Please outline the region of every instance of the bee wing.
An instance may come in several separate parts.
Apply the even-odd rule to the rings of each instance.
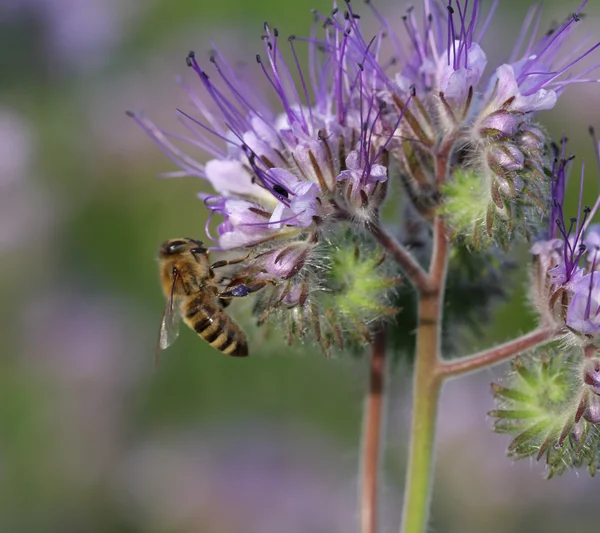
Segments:
[[[164,350],[176,340],[179,334],[179,328],[181,321],[181,316],[179,311],[178,302],[175,293],[175,288],[179,278],[178,271],[174,271],[172,288],[168,299],[166,305],[161,324],[159,339],[159,347]]]
[[[179,311],[177,299],[175,295],[175,288],[179,278],[178,270],[175,270],[173,276],[173,282],[170,294],[166,304],[161,323],[158,341],[155,352],[154,365],[157,369],[160,351],[165,349],[173,343],[177,338],[179,334],[179,326],[181,321],[181,317]]]

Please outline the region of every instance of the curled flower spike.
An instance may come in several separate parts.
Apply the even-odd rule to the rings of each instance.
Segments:
[[[548,208],[549,215],[549,226],[543,239],[538,240],[530,249],[534,258],[532,274],[533,279],[532,296],[545,322],[552,323],[558,328],[563,328],[571,334],[574,340],[585,344],[594,342],[600,335],[600,277],[597,272],[600,259],[596,226],[590,224],[600,202],[599,196],[593,207],[583,206],[584,166],[581,173],[578,216],[566,220],[564,213],[564,198],[570,162],[574,158],[565,156],[565,141],[563,140],[561,150],[555,149],[556,154],[552,171],[550,204]]]

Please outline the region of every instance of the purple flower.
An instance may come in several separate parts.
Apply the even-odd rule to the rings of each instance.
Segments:
[[[184,83],[194,107],[193,112],[178,110],[181,121],[189,131],[189,135],[171,133],[160,129],[141,114],[133,117],[181,169],[168,176],[198,176],[210,182],[217,194],[203,196],[208,210],[225,218],[219,227],[217,241],[222,250],[308,234],[345,214],[352,216],[356,208],[373,216],[384,194],[375,194],[386,177],[386,169],[382,165],[385,149],[395,128],[380,121],[384,105],[367,89],[368,75],[348,42],[350,38],[339,39],[328,33],[320,39],[314,30],[309,39],[288,38],[290,62],[285,61],[279,32],[265,24],[265,60],[257,55],[257,66],[278,100],[279,110],[271,110],[263,87],[254,87],[240,79],[218,52],[209,60],[216,75],[210,77],[191,52],[186,61],[198,78],[205,95],[199,96]],[[174,140],[204,149],[212,158],[203,165],[175,145]],[[301,68],[296,49],[298,40],[308,44],[309,69]],[[348,172],[352,173],[351,193],[342,181],[348,178]],[[353,22],[336,22],[349,30]]]
[[[544,238],[535,243],[531,249],[534,259],[534,270],[533,297],[542,311],[542,315],[548,317],[544,308],[554,309],[549,318],[559,327],[567,326],[577,337],[594,338],[600,334],[600,278],[598,270],[599,262],[600,237],[597,224],[589,225],[600,205],[600,195],[592,208],[583,205],[584,166],[581,171],[578,216],[566,220],[564,213],[564,200],[570,163],[574,157],[566,158],[566,144],[564,138],[560,149],[555,147],[556,156],[552,167],[551,192],[548,210],[550,222]]]
[[[567,319],[566,323],[568,327],[577,332],[584,335],[597,336],[600,332],[600,276],[592,271],[590,274],[584,276],[577,282],[573,285],[573,296],[568,308]]]
[[[438,207],[443,193],[452,198],[464,198],[463,180],[452,189],[453,169],[445,176],[437,175],[434,162],[439,146],[453,147],[452,159],[460,162],[460,174],[472,176],[471,190],[481,191],[482,201],[475,203],[472,215],[465,216],[465,204],[453,205],[452,200],[442,202],[453,231],[475,245],[496,240],[507,244],[516,227],[527,237],[531,232],[531,221],[536,219],[546,201],[548,185],[545,153],[546,137],[534,122],[536,111],[551,109],[570,83],[590,81],[586,76],[598,63],[586,70],[575,70],[580,61],[599,47],[600,43],[573,46],[572,36],[585,3],[570,17],[547,34],[537,36],[542,9],[535,7],[529,11],[515,45],[503,63],[493,66],[489,73],[485,45],[487,30],[492,21],[497,1],[486,14],[482,13],[482,2],[423,0],[423,18],[411,7],[397,26],[368,2],[373,14],[381,24],[381,32],[371,39],[363,35],[358,18],[348,2],[347,9],[352,31],[347,44],[353,49],[347,56],[364,57],[362,62],[370,77],[369,91],[388,104],[381,114],[385,124],[391,125],[403,113],[388,147],[391,156],[397,160],[403,183],[418,210],[427,217]],[[382,34],[390,35],[394,48],[393,60],[385,63],[380,56]],[[329,21],[340,37],[347,28],[331,17],[320,16],[322,21]],[[403,44],[397,36],[402,33],[408,36],[408,44]],[[446,190],[439,193],[440,181]]]
[[[386,77],[382,68],[377,70],[384,84],[402,92],[414,85],[418,95],[444,93],[447,100],[459,104],[465,103],[471,89],[477,94],[479,82],[484,82],[473,111],[486,107],[499,108],[509,100],[511,111],[533,111],[553,108],[557,97],[569,83],[585,80],[587,75],[597,64],[583,72],[574,75],[572,68],[600,45],[586,46],[571,46],[569,39],[572,35],[587,0],[583,2],[574,14],[551,31],[536,39],[542,10],[538,4],[530,8],[512,52],[505,63],[495,68],[487,83],[482,76],[488,61],[484,49],[480,44],[484,42],[487,30],[493,18],[498,2],[494,2],[482,21],[482,2],[476,0],[469,6],[469,1],[451,0],[447,3],[425,0],[423,4],[424,17],[421,25],[414,9],[409,8],[399,31],[369,3],[373,12],[395,44],[396,74]],[[357,36],[352,43],[363,53],[370,41]],[[396,35],[403,31],[411,38],[408,47],[403,47]]]

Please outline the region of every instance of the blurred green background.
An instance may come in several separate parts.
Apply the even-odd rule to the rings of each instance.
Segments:
[[[4,0],[0,1],[0,320],[3,343],[0,359],[0,533],[100,532],[123,533],[348,533],[357,530],[356,489],[363,392],[367,381],[364,361],[324,358],[311,349],[288,350],[276,335],[251,337],[253,357],[242,361],[218,356],[186,329],[153,372],[153,355],[164,302],[157,279],[156,248],[163,239],[185,235],[203,237],[204,209],[196,194],[204,186],[196,180],[158,180],[155,175],[174,167],[123,111],[144,110],[160,124],[173,124],[174,109],[186,101],[174,78],[186,72],[184,58],[189,49],[210,50],[212,38],[226,56],[250,63],[261,48],[262,21],[269,20],[285,33],[306,34],[312,19],[308,8],[330,9],[329,1],[225,0]],[[492,406],[488,383],[502,372],[498,369],[448,384],[442,399],[432,528],[441,533],[598,531],[597,481],[573,473],[545,482],[542,465],[525,462],[513,464],[503,456],[508,439],[491,433],[486,413]],[[382,533],[398,530],[409,412],[409,392],[405,366],[392,368],[382,499]],[[600,127],[600,92],[596,84],[574,86],[555,110],[542,116],[554,135],[568,134],[579,161],[588,160],[586,194],[595,195],[599,179],[586,126]],[[528,273],[517,273],[517,295],[498,310],[484,337],[472,338],[473,350],[530,329],[532,321],[522,289]],[[507,55],[526,9],[518,2],[503,1],[484,45],[493,60]],[[545,1],[544,21],[560,20],[577,2]],[[594,0],[588,6],[587,32],[598,31],[600,5]],[[405,4],[379,1],[381,10],[399,22]]]

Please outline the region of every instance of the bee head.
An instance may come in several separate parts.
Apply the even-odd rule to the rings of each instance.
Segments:
[[[159,257],[164,258],[177,256],[188,252],[194,254],[199,253],[203,254],[206,253],[206,248],[204,248],[202,242],[191,238],[180,238],[178,239],[171,239],[165,242],[160,246],[159,253]]]

